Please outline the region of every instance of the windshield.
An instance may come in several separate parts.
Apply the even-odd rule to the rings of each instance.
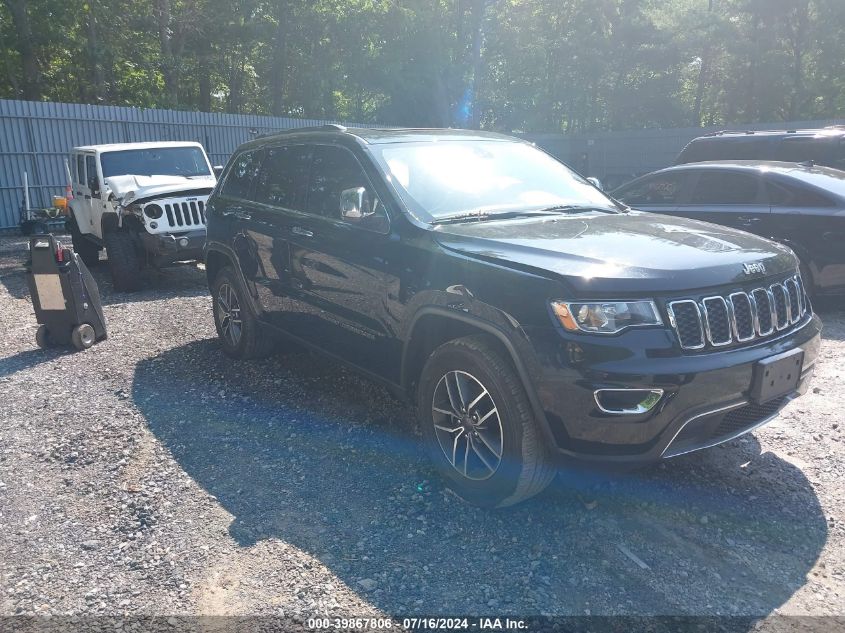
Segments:
[[[123,175],[151,176],[156,175],[182,176],[186,177],[207,176],[211,175],[208,163],[201,148],[189,147],[172,147],[126,150],[101,153],[101,164],[104,178]]]
[[[445,140],[432,142],[385,144],[369,147],[409,209],[426,220],[435,220],[458,214],[476,212],[490,213],[519,210],[530,211],[562,206],[588,207],[617,212],[617,208],[610,199],[581,177],[547,154],[528,144],[519,142]]]

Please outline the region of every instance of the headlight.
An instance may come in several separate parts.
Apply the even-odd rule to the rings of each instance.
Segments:
[[[144,214],[149,218],[155,220],[161,218],[163,214],[163,210],[159,205],[155,204],[150,204],[144,207]]]
[[[663,321],[653,301],[635,301],[580,303],[560,301],[556,301],[551,304],[554,313],[558,320],[565,329],[572,332],[582,331],[590,333],[613,334],[630,327],[663,325]]]

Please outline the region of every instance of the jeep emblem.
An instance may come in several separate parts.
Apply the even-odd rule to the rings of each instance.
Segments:
[[[766,268],[764,264],[759,262],[757,263],[749,263],[743,264],[743,270],[746,275],[759,274],[766,274]]]

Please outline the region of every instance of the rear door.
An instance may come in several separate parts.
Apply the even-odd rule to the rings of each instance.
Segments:
[[[310,169],[312,149],[305,144],[285,144],[265,148],[259,173],[244,222],[245,232],[250,248],[255,252],[255,264],[252,272],[258,297],[267,319],[274,325],[298,336],[300,324],[295,305],[299,291],[291,274],[289,240],[291,227],[305,211],[306,191]]]
[[[99,236],[99,218],[95,221],[94,202],[88,176],[89,168],[95,179],[97,174],[95,157],[93,153],[76,152],[72,155],[74,180],[73,184],[74,206],[77,211],[75,215],[81,233],[94,233]]]
[[[761,175],[756,172],[714,168],[692,170],[695,176],[688,199],[678,207],[677,214],[732,227],[758,234],[765,234],[770,209]]]

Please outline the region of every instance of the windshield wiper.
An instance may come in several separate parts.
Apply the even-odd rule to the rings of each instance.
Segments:
[[[556,205],[545,208],[541,210],[544,213],[579,213],[598,212],[614,214],[620,212],[615,210],[604,207],[600,207],[591,205],[576,205]]]
[[[555,215],[561,212],[556,208],[548,208],[550,209],[534,210],[502,211],[498,212],[474,211],[449,215],[438,218],[431,222],[432,225],[463,223],[471,222],[475,221],[479,222],[492,220]]]

